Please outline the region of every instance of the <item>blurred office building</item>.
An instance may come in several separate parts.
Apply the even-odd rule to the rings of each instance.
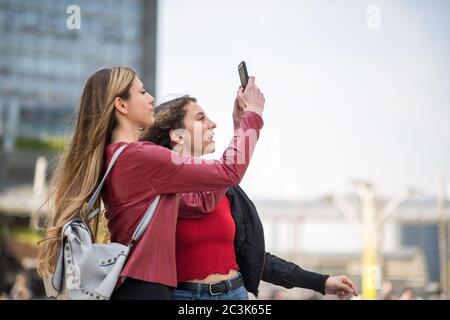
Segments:
[[[80,0],[76,2],[77,8],[71,7],[75,2],[66,0],[44,0],[40,1],[24,0],[0,0],[0,97],[0,136],[4,136],[8,145],[17,136],[38,137],[64,134],[68,132],[68,120],[77,106],[84,82],[91,73],[104,66],[126,65],[135,69],[150,92],[154,92],[155,83],[156,35],[156,0],[121,0],[99,1]]]
[[[118,0],[98,1],[80,0],[76,1],[60,0],[0,0],[0,157],[2,164],[0,168],[0,298],[5,297],[21,299],[43,297],[42,288],[34,270],[39,234],[30,227],[30,218],[41,196],[58,148],[51,145],[55,140],[62,144],[71,131],[70,123],[74,119],[84,83],[90,74],[105,66],[126,65],[136,70],[149,92],[155,92],[156,34],[157,0]]]

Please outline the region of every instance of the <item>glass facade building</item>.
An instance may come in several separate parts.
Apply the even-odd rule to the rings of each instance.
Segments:
[[[0,0],[0,135],[7,133],[9,120],[17,118],[17,126],[8,129],[16,130],[16,135],[33,136],[63,135],[67,130],[67,120],[74,112],[79,100],[84,82],[90,74],[103,66],[126,65],[135,69],[150,92],[154,92],[155,84],[156,28],[156,0],[106,0],[98,1],[80,0],[76,1],[58,0]],[[69,29],[66,23],[75,12],[66,10],[72,5],[77,5],[80,10],[80,29]]]

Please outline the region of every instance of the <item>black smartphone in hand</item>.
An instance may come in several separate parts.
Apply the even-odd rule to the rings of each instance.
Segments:
[[[239,64],[238,68],[240,80],[241,80],[241,84],[244,89],[245,90],[247,83],[248,85],[248,80],[249,78],[247,70],[245,61],[243,61]]]

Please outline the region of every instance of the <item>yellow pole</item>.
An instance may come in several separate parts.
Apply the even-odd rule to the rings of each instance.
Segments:
[[[377,210],[375,204],[375,198],[371,186],[366,184],[359,187],[359,192],[361,203],[362,226],[363,236],[363,255],[362,260],[363,264],[362,273],[362,295],[364,300],[373,300],[378,298],[378,290],[380,270],[378,262],[378,245]]]
[[[363,300],[373,300],[378,298],[377,293],[378,281],[379,277],[378,252],[376,235],[370,231],[364,235],[364,239],[363,249],[362,290]]]

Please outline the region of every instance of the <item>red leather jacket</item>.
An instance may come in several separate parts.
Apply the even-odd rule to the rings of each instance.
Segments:
[[[144,234],[132,250],[120,276],[176,287],[177,281],[175,254],[175,232],[179,206],[192,208],[189,210],[182,210],[193,217],[198,217],[212,210],[228,188],[240,182],[247,168],[263,123],[262,119],[258,114],[246,111],[240,125],[240,130],[236,130],[234,137],[220,160],[213,161],[179,155],[168,149],[149,142],[135,142],[128,145],[117,160],[105,183],[103,190],[102,197],[108,211],[109,227],[113,241],[128,244],[135,229],[150,203],[160,193],[161,198],[152,220]],[[118,142],[107,146],[105,154],[107,167],[113,154],[125,142]],[[253,130],[255,139],[248,138],[249,130]]]

